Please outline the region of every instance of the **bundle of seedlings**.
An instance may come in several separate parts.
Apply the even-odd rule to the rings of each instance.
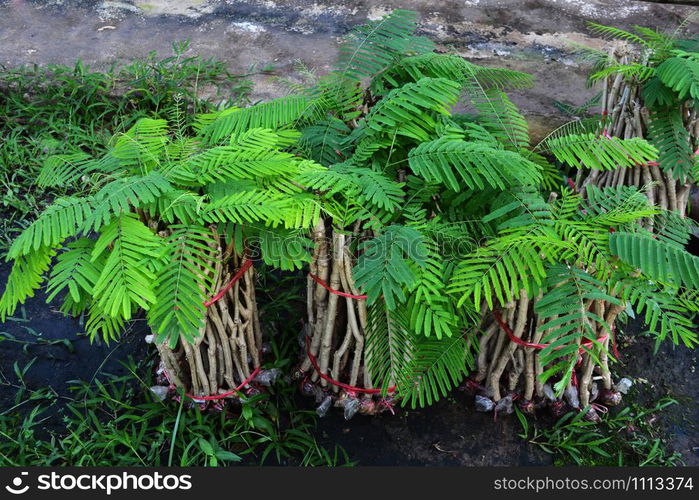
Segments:
[[[313,235],[315,244],[308,281],[308,320],[302,343],[307,354],[301,366],[304,391],[315,395],[322,414],[332,405],[344,407],[346,417],[388,409],[393,398],[411,406],[430,404],[461,382],[469,371],[479,368],[469,386],[479,388],[483,408],[511,411],[516,392],[525,410],[536,396],[557,403],[574,379],[579,385],[583,405],[591,401],[594,377],[602,377],[611,391],[608,349],[613,321],[623,309],[624,292],[642,303],[666,290],[667,309],[647,308],[650,323],[657,323],[662,310],[670,310],[670,320],[663,319],[663,336],[673,327],[673,337],[692,340],[691,320],[682,317],[677,308],[690,315],[696,308],[684,292],[673,294],[674,282],[648,284],[648,275],[638,273],[615,254],[610,229],[636,240],[634,221],[661,213],[636,189],[599,191],[594,203],[584,207],[582,197],[559,188],[556,168],[529,148],[526,122],[502,90],[526,86],[531,79],[521,73],[475,66],[454,55],[436,54],[428,43],[412,34],[415,17],[401,10],[378,22],[358,29],[343,46],[340,69],[318,83],[309,93],[324,96],[327,114],[303,129],[302,148],[330,169],[319,177],[309,171],[300,178],[323,195],[331,219],[318,224]],[[627,166],[656,159],[658,151],[640,138],[598,144],[595,140],[580,144],[576,151],[581,156],[611,155]],[[677,222],[665,245],[676,251],[686,239],[686,227]],[[467,113],[456,115],[448,111],[463,94]],[[620,278],[637,278],[627,286],[616,288]],[[555,155],[561,146],[552,139],[546,145]],[[580,304],[573,314],[569,309],[573,298]]]
[[[699,146],[699,114],[697,104],[699,97],[699,38],[682,39],[681,35],[686,26],[682,25],[671,35],[647,28],[637,27],[631,32],[611,27],[592,24],[594,32],[614,38],[616,42],[608,53],[583,48],[584,54],[595,61],[595,70],[590,79],[591,83],[601,84],[601,117],[573,124],[580,130],[583,140],[612,141],[616,138],[645,138],[659,150],[657,161],[641,162],[631,166],[619,166],[600,157],[595,167],[578,170],[575,179],[576,188],[585,194],[588,184],[600,187],[634,186],[645,191],[651,203],[682,216],[686,216],[691,189],[696,187],[699,170],[695,152]],[[563,149],[558,159],[574,168],[575,155],[569,153],[576,147],[574,142]],[[652,229],[654,220],[644,222],[648,229]]]
[[[536,167],[517,155],[494,150],[487,131],[464,117],[452,116],[450,109],[467,86],[481,95],[508,87],[520,88],[530,84],[530,76],[508,70],[480,68],[455,55],[437,54],[429,41],[415,35],[415,13],[397,10],[382,20],[354,29],[341,46],[338,69],[317,81],[307,94],[325,104],[324,114],[304,124],[300,144],[304,152],[330,169],[318,175],[308,170],[299,180],[323,195],[326,214],[313,231],[314,247],[307,284],[307,318],[302,341],[305,355],[300,367],[304,391],[316,397],[321,415],[334,405],[343,407],[347,418],[358,412],[371,414],[392,408],[392,402],[399,397],[403,404],[424,405],[442,397],[465,376],[472,341],[467,331],[475,312],[456,308],[446,295],[446,286],[459,243],[464,234],[458,192],[463,185],[476,190],[486,185],[501,189],[540,179]],[[448,162],[464,161],[464,174],[449,174],[451,191],[445,195],[430,169],[430,158],[441,156]],[[468,160],[475,154],[483,156],[480,160]],[[481,171],[480,163],[492,172]],[[484,101],[484,113],[491,111]]]
[[[255,268],[252,260],[260,254],[267,265],[284,268],[301,267],[306,257],[294,235],[312,228],[319,215],[318,203],[293,179],[306,168],[322,171],[323,167],[288,152],[300,135],[289,128],[276,131],[249,117],[259,109],[232,109],[199,116],[191,128],[178,113],[170,125],[164,120],[143,118],[125,133],[114,136],[108,153],[96,159],[82,153],[48,157],[37,181],[41,187],[71,187],[76,195],[58,198],[14,241],[7,258],[15,261],[0,302],[0,320],[4,320],[40,286],[50,268],[46,290],[49,300],[58,299],[65,314],[86,316],[85,328],[91,339],[116,340],[128,321],[143,310],[160,357],[163,387],[152,388],[163,397],[176,388],[184,390],[188,397],[199,403],[235,398],[255,384],[268,384],[275,372],[263,371],[263,332],[255,295]]]
[[[690,234],[682,218],[650,204],[642,191],[632,187],[611,187],[602,189],[589,185],[587,200],[567,188],[545,200],[542,194],[522,196],[506,194],[487,218],[496,223],[497,234],[460,264],[451,287],[452,291],[464,292],[463,300],[482,301],[484,311],[476,370],[468,384],[475,394],[478,410],[511,413],[515,400],[522,411],[530,414],[546,405],[556,417],[571,409],[586,409],[586,417],[596,421],[608,405],[617,405],[630,386],[628,378],[614,383],[610,364],[617,356],[614,323],[618,316],[632,312],[641,315],[659,343],[667,338],[691,348],[698,342],[693,319],[699,311],[699,259],[683,250]],[[662,217],[672,229],[653,234],[642,227],[638,221]],[[517,216],[505,217],[515,209]]]

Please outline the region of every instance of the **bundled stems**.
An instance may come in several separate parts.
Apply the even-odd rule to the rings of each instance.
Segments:
[[[367,414],[375,413],[386,407],[376,403],[374,395],[378,393],[373,386],[371,374],[366,364],[365,334],[367,326],[367,303],[355,285],[352,272],[355,257],[352,249],[364,233],[359,223],[347,232],[330,226],[321,218],[314,229],[313,238],[315,245],[307,283],[307,311],[308,323],[303,333],[306,338],[303,343],[307,351],[299,369],[309,383],[304,392],[314,394],[319,403],[329,396],[336,406],[345,406],[345,415],[349,418],[355,413],[355,405],[348,416],[348,400],[357,400],[356,411]]]
[[[255,272],[253,266],[249,266],[218,300],[207,302],[205,321],[193,343],[181,336],[176,346],[172,348],[165,342],[156,344],[167,377],[172,385],[184,388],[193,397],[217,396],[233,391],[248,379],[261,362],[262,335],[255,296]],[[215,244],[221,239],[214,229],[214,237],[211,252],[211,260],[201,271],[208,274],[214,290],[222,290],[229,285],[246,261],[246,257],[236,254],[231,243],[224,249]],[[226,397],[234,398],[240,395],[234,392]]]
[[[570,383],[561,398],[555,395],[552,385],[553,380],[542,383],[541,375],[550,367],[542,363],[540,355],[542,347],[541,340],[551,331],[541,330],[542,320],[534,311],[536,304],[541,298],[541,293],[531,300],[523,289],[516,300],[510,302],[498,313],[485,312],[481,326],[483,333],[480,339],[477,369],[472,378],[475,384],[470,385],[480,391],[480,395],[493,401],[495,411],[512,412],[512,400],[527,414],[546,406],[558,417],[566,407],[579,410],[593,403],[612,405],[620,403],[621,396],[612,381],[609,365],[612,358],[609,352],[613,332],[603,324],[587,321],[586,330],[594,332],[596,343],[584,342],[582,336],[578,340],[578,357],[575,363]],[[600,300],[584,301],[582,308],[605,320],[605,325],[613,325],[618,315],[623,311],[623,307]],[[586,417],[595,420],[599,417],[593,405]],[[551,317],[548,321],[554,321],[558,317]],[[490,409],[490,405],[481,408]]]
[[[675,179],[670,171],[663,171],[653,162],[629,168],[619,168],[607,171],[580,169],[575,180],[576,187],[584,196],[586,187],[591,184],[601,188],[610,187],[632,186],[645,190],[650,203],[658,206],[663,209],[673,211],[683,217],[686,215],[692,184],[689,179]],[[601,135],[623,138],[648,138],[649,118],[649,111],[644,105],[641,95],[642,84],[635,80],[627,79],[619,72],[604,79],[601,104],[603,116]],[[684,124],[693,141],[699,136],[699,125],[696,111],[685,101],[681,110]],[[610,62],[627,65],[631,60],[628,45],[617,44],[610,51]],[[650,219],[645,222],[646,229],[652,230],[654,222]]]

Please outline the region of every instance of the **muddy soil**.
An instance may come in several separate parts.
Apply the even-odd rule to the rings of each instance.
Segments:
[[[50,387],[61,397],[70,397],[70,388],[75,380],[91,381],[106,373],[124,375],[128,372],[123,365],[131,356],[136,361],[146,359],[147,345],[144,340],[144,322],[135,321],[125,333],[119,343],[112,342],[108,345],[98,339],[91,343],[78,319],[66,317],[52,305],[46,305],[44,294],[40,292],[18,309],[14,317],[0,324],[0,336],[13,338],[14,340],[0,340],[0,412],[16,404],[14,399],[19,387],[23,385],[31,392]],[[0,294],[4,289],[11,265],[3,262],[0,266]],[[15,364],[20,370],[32,363],[21,381],[15,372]],[[30,403],[17,408],[23,411],[31,410]],[[54,406],[48,416],[57,415],[58,406]],[[50,425],[57,425],[56,419],[49,419]]]
[[[630,396],[640,404],[650,406],[661,397],[670,397],[678,401],[677,405],[670,406],[662,414],[661,423],[667,434],[673,450],[680,452],[687,465],[699,466],[699,383],[697,379],[697,351],[688,349],[683,346],[673,346],[669,341],[661,345],[657,354],[654,354],[654,341],[650,336],[633,333],[645,330],[637,319],[623,329],[620,346],[621,366],[616,369],[617,373],[630,378],[636,382]]]
[[[515,416],[499,416],[495,422],[492,415],[474,412],[471,396],[457,389],[430,408],[415,410],[396,408],[396,414],[385,413],[375,417],[358,416],[347,423],[339,410],[318,421],[317,436],[320,443],[331,449],[336,444],[342,445],[352,460],[361,465],[420,465],[443,466],[496,465],[550,465],[552,457],[519,437],[520,425]],[[60,396],[69,396],[73,380],[93,380],[107,373],[122,375],[127,372],[122,364],[131,356],[140,363],[144,372],[152,368],[152,362],[146,361],[148,349],[144,339],[146,328],[142,321],[136,321],[117,344],[90,343],[79,320],[65,317],[52,306],[45,303],[45,295],[39,293],[22,307],[14,319],[0,324],[0,332],[7,332],[21,342],[0,341],[0,411],[13,407],[19,381],[12,367],[16,363],[21,368],[35,358],[23,381],[29,391],[51,386]],[[688,465],[699,465],[699,404],[699,384],[696,377],[696,352],[664,345],[657,356],[652,355],[653,343],[651,337],[628,333],[640,331],[637,324],[624,329],[628,335],[620,343],[623,361],[616,371],[621,375],[648,380],[636,384],[632,397],[647,405],[664,396],[671,396],[681,403],[669,409],[660,418],[669,436],[672,448],[681,452]],[[0,266],[0,294],[9,272],[9,265]],[[312,408],[311,400],[298,396],[299,405]],[[62,344],[46,345],[48,341],[69,340],[71,349]],[[58,419],[51,419],[48,424],[58,430]],[[29,405],[22,405],[21,410],[30,410]]]
[[[519,437],[521,427],[515,415],[499,416],[495,422],[492,413],[486,414],[475,412],[472,397],[457,389],[444,400],[431,407],[416,412],[398,409],[395,416],[384,413],[377,417],[358,416],[347,423],[339,411],[319,420],[320,438],[325,445],[341,444],[352,459],[363,465],[432,465],[436,466],[531,465],[550,465],[553,457]],[[636,382],[624,402],[651,408],[660,398],[671,397],[678,401],[677,405],[670,406],[658,416],[658,429],[666,436],[671,451],[678,451],[687,465],[699,465],[699,384],[696,377],[697,352],[666,343],[661,346],[657,355],[653,355],[654,341],[650,335],[640,334],[644,329],[637,320],[622,328],[619,341],[620,361],[614,370],[617,377],[627,376]],[[540,422],[545,426],[551,422]]]

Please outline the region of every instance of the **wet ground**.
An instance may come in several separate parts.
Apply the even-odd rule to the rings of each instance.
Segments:
[[[551,456],[520,438],[520,424],[514,416],[499,416],[495,422],[492,415],[474,412],[472,397],[456,389],[445,399],[428,408],[420,410],[396,409],[396,414],[384,413],[375,417],[357,416],[348,423],[338,410],[319,420],[317,434],[319,442],[331,448],[337,443],[346,450],[351,460],[361,465],[547,465],[552,463]],[[67,396],[71,380],[92,380],[106,373],[126,374],[121,363],[131,356],[138,360],[146,359],[148,348],[144,340],[145,331],[143,323],[136,322],[117,345],[91,344],[83,334],[79,320],[67,318],[45,303],[43,294],[39,293],[36,297],[28,300],[15,319],[0,324],[0,332],[12,335],[19,343],[7,340],[0,342],[0,408],[7,409],[15,404],[14,396],[20,383],[14,371],[15,362],[20,369],[35,359],[24,377],[24,384],[29,391],[52,387],[60,396]],[[653,343],[651,337],[632,334],[621,341],[622,362],[616,373],[645,381],[637,382],[633,393],[636,400],[649,405],[660,397],[669,396],[681,402],[662,413],[661,422],[667,431],[671,447],[681,453],[688,465],[699,465],[699,381],[696,376],[697,352],[664,345],[658,355],[652,355]],[[0,292],[4,285],[10,267],[3,263],[0,268]],[[299,404],[311,407],[310,401],[299,397]],[[141,367],[145,372],[152,367],[149,361]],[[51,343],[66,339],[71,348],[62,343]],[[637,325],[625,331],[639,331]]]
[[[124,375],[128,373],[122,364],[131,356],[135,359],[144,359],[148,348],[143,338],[143,323],[136,322],[124,334],[121,342],[108,345],[98,341],[91,344],[79,320],[65,316],[53,306],[45,304],[45,295],[40,292],[19,308],[14,317],[0,324],[0,412],[16,404],[14,399],[19,387],[23,386],[31,392],[50,387],[60,396],[69,396],[73,380],[91,381],[105,373]],[[10,268],[10,264],[4,263],[0,265],[0,291],[4,288]],[[21,371],[31,364],[21,379],[16,375],[15,366]]]

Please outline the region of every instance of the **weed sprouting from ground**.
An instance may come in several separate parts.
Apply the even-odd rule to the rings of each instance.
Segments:
[[[677,404],[676,400],[669,398],[663,398],[650,407],[643,407],[637,404],[631,404],[616,412],[608,414],[598,423],[589,421],[584,418],[586,411],[568,413],[552,426],[538,426],[530,422],[518,410],[517,414],[523,430],[520,436],[554,456],[554,461],[557,465],[646,466],[675,466],[684,464],[680,454],[669,449],[666,443],[663,429],[659,422],[659,414],[671,405]]]

